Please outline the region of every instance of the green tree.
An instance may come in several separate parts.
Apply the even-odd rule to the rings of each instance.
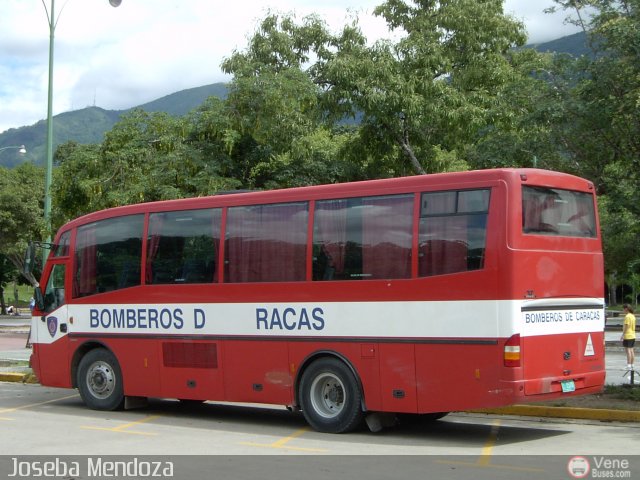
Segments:
[[[16,267],[5,255],[0,254],[0,314],[5,315],[7,314],[7,307],[4,294],[6,285],[10,282],[15,281],[18,274]]]
[[[544,168],[577,173],[577,169],[568,164],[562,139],[558,134],[557,124],[565,115],[565,89],[559,89],[557,85],[558,80],[553,72],[557,65],[567,61],[566,57],[559,58],[551,54],[542,54],[532,49],[519,49],[510,53],[511,63],[519,73],[513,80],[496,91],[494,104],[489,107],[487,114],[492,120],[488,125],[477,131],[476,137],[464,153],[472,168],[527,167]]]
[[[164,113],[147,113],[141,110],[135,110],[121,119],[105,136],[104,142],[99,145],[81,145],[70,142],[58,148],[56,155],[57,170],[53,185],[56,226],[68,220],[87,213],[116,206],[151,201],[189,197],[214,193],[228,185],[235,186],[235,182],[220,177],[220,158],[208,155],[215,149],[210,146],[205,148],[208,139],[201,139],[195,131],[200,124],[190,124],[189,120],[202,122],[204,114],[187,118],[177,118]]]
[[[606,272],[620,282],[633,283],[633,265],[637,264],[638,253],[628,245],[639,245],[640,238],[640,138],[640,0],[555,0],[558,9],[564,9],[570,12],[569,20],[584,28],[594,55],[567,63],[565,71],[559,71],[557,76],[565,78],[565,102],[564,115],[555,127],[562,140],[568,162],[582,175],[593,180],[597,187],[604,209],[602,220]]]
[[[486,125],[488,108],[495,100],[495,90],[512,79],[514,73],[507,54],[512,47],[523,44],[526,38],[522,24],[503,14],[501,0],[404,1],[395,0],[385,2],[375,10],[401,38],[397,41],[379,41],[369,47],[356,19],[337,34],[332,34],[318,17],[307,17],[298,26],[291,17],[268,16],[254,34],[245,53],[236,52],[222,64],[226,72],[234,74],[234,84],[244,89],[243,99],[255,99],[264,85],[294,81],[301,88],[293,98],[295,109],[278,107],[273,113],[284,111],[284,115],[267,114],[267,125],[291,132],[292,117],[287,119],[287,112],[297,112],[306,121],[295,124],[313,128],[319,119],[328,122],[331,128],[348,118],[357,118],[360,124],[349,150],[359,150],[357,157],[380,162],[375,172],[379,176],[464,169],[466,165],[459,154],[479,129]],[[268,111],[261,100],[256,107],[257,115]],[[248,82],[254,87],[245,89],[244,82]]]
[[[369,47],[355,41],[328,58],[322,72],[331,95],[337,102],[350,104],[357,111],[362,111],[363,139],[366,149],[376,151],[384,145],[395,150],[399,162],[408,160],[414,171],[420,173],[466,169],[466,164],[460,154],[478,130],[487,125],[489,108],[495,101],[495,91],[511,80],[514,73],[507,54],[512,47],[522,45],[526,39],[523,25],[503,13],[502,2],[498,0],[458,0],[443,2],[428,0],[401,1],[389,0],[375,9],[375,13],[385,19],[390,28],[400,34],[398,42],[380,41]]]
[[[321,103],[323,91],[313,77],[311,57],[334,41],[325,24],[318,16],[307,16],[299,25],[289,16],[268,15],[260,24],[244,52],[235,52],[222,63],[223,70],[234,75],[225,105],[230,128],[233,132],[234,145],[230,152],[235,166],[235,176],[250,188],[271,188],[343,181],[361,177],[362,157],[350,158],[345,150],[354,136],[354,129],[327,122],[327,112]]]
[[[44,214],[43,209],[44,187],[44,170],[29,163],[24,163],[15,168],[11,169],[0,168],[0,256],[9,260],[15,269],[12,273],[8,267],[2,268],[6,276],[5,282],[10,280],[16,271],[21,272],[24,265],[24,253],[30,241],[36,241],[45,237]],[[33,275],[28,275],[27,279],[33,285],[36,281]]]

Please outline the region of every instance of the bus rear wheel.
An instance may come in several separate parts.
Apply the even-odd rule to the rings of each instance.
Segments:
[[[317,431],[329,433],[341,433],[350,431],[359,426],[363,418],[362,405],[362,395],[355,376],[349,367],[343,362],[335,358],[322,358],[312,363],[304,372],[300,383],[299,396],[303,414],[307,422]]]
[[[99,348],[89,351],[81,360],[78,368],[77,383],[82,400],[90,408],[96,410],[114,410],[122,408],[124,401],[123,384],[120,366],[115,356],[106,349]]]

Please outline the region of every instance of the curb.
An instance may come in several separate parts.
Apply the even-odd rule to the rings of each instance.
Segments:
[[[0,381],[5,382],[17,382],[26,383],[27,377],[31,374],[24,373],[4,372],[0,372]]]
[[[469,413],[479,413],[503,415],[530,416],[556,418],[585,419],[589,420],[610,421],[640,422],[640,411],[604,409],[597,409],[574,407],[557,407],[526,405],[514,405],[512,406],[493,409],[482,409],[469,411]]]

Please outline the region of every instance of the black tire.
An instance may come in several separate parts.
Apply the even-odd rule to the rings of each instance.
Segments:
[[[303,414],[307,422],[317,431],[329,433],[343,433],[356,429],[361,423],[363,418],[362,405],[362,395],[355,375],[345,363],[335,358],[327,357],[315,361],[304,371],[299,388],[299,398]]]
[[[86,405],[90,408],[96,410],[116,410],[122,408],[124,403],[123,382],[120,366],[115,356],[106,349],[99,348],[90,351],[80,360],[77,376],[77,383],[80,395]]]

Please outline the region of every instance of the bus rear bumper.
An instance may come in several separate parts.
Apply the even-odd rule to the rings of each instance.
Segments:
[[[577,396],[598,393],[602,392],[604,387],[606,373],[604,370],[595,372],[583,373],[571,376],[562,376],[544,377],[514,382],[515,403],[525,403],[558,399],[559,398]]]

